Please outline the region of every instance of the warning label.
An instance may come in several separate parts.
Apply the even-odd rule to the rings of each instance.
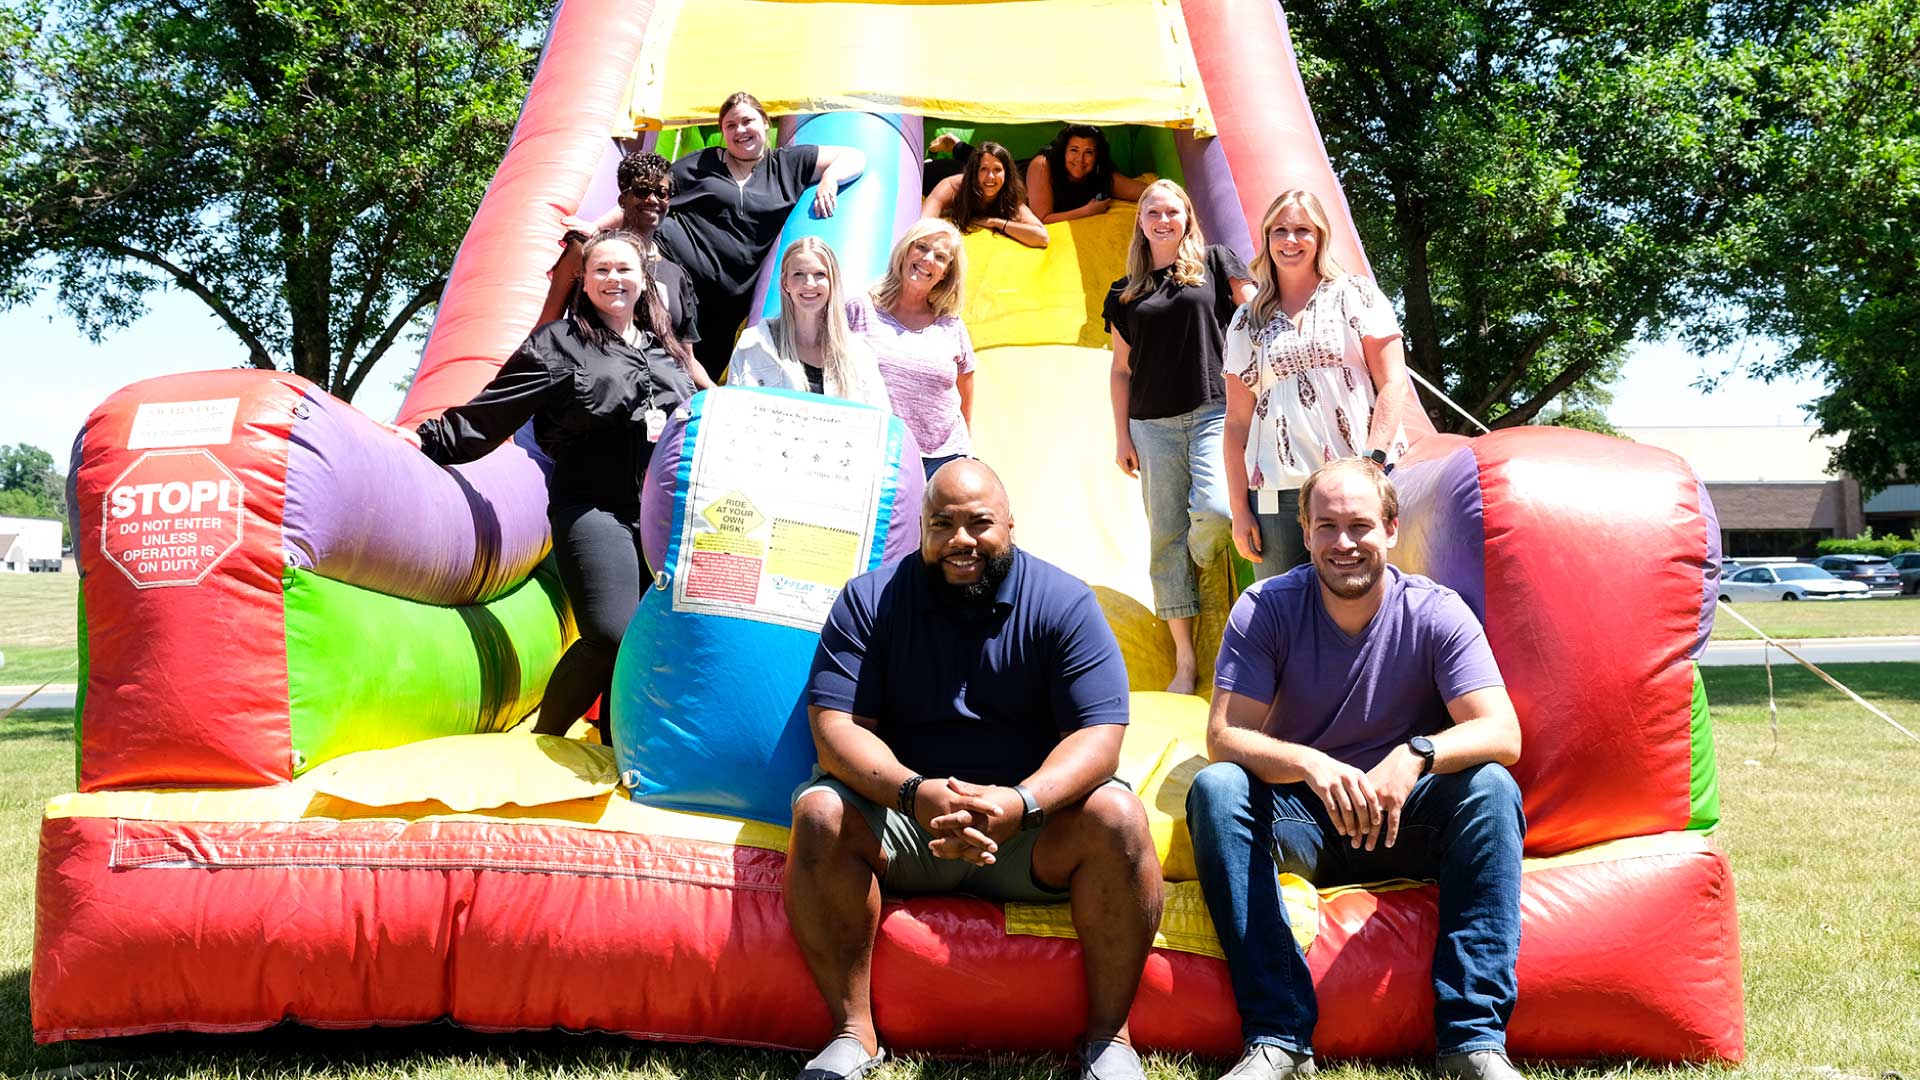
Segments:
[[[108,489],[103,499],[101,551],[138,588],[197,585],[241,542],[244,525],[245,490],[236,476],[205,449],[151,451],[141,456]]]
[[[765,520],[749,499],[739,491],[732,491],[703,509],[702,514],[713,527],[721,533],[746,534],[755,531]]]
[[[757,599],[762,564],[760,560],[721,553],[695,550],[691,555],[691,571],[685,586],[685,594],[692,598],[752,605]]]
[[[837,589],[858,572],[861,537],[859,533],[777,518],[773,529],[770,573],[827,586]]]

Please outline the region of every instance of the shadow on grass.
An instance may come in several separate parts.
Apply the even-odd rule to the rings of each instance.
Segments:
[[[74,711],[68,708],[48,709],[21,708],[7,716],[4,722],[0,722],[0,743],[20,740],[71,737],[74,723]]]
[[[1920,706],[1920,663],[1858,663],[1823,665],[1825,671],[1863,697],[1885,708]],[[1763,667],[1702,667],[1709,703],[1717,718],[1723,709],[1750,708],[1765,709],[1768,699],[1767,673]],[[1857,709],[1846,697],[1787,656],[1777,654],[1773,669],[1775,699],[1781,708],[1824,708],[1835,704]]]

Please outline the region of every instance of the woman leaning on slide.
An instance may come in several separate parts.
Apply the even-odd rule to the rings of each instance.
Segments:
[[[1140,197],[1136,227],[1128,253],[1127,276],[1113,283],[1103,309],[1113,348],[1110,387],[1119,467],[1140,479],[1149,525],[1150,573],[1156,615],[1168,623],[1175,647],[1175,673],[1166,690],[1191,694],[1197,677],[1192,625],[1201,608],[1194,565],[1208,566],[1226,554],[1230,490],[1221,469],[1225,389],[1220,374],[1224,329],[1237,306],[1253,294],[1246,267],[1228,247],[1206,244],[1189,198],[1179,184],[1163,179],[1148,186]]]
[[[873,353],[864,340],[851,332],[837,259],[830,246],[816,237],[803,237],[789,244],[779,264],[780,315],[745,330],[740,336],[728,369],[728,385],[773,387],[824,394],[890,411],[891,405]]]
[[[1000,143],[988,141],[973,149],[961,174],[942,180],[923,201],[922,215],[926,218],[945,218],[965,233],[982,227],[1034,248],[1047,248],[1049,240],[1046,228],[1026,204],[1026,194],[1009,152]]]
[[[1299,486],[1321,463],[1338,458],[1369,455],[1389,467],[1407,447],[1401,419],[1417,406],[1405,367],[1400,331],[1389,302],[1370,278],[1342,272],[1329,251],[1329,221],[1319,200],[1310,192],[1294,189],[1275,198],[1262,218],[1260,246],[1252,270],[1258,289],[1252,301],[1235,313],[1227,334],[1224,371],[1227,386],[1226,467],[1233,492],[1233,538],[1241,554],[1254,562],[1256,578],[1273,577],[1307,561],[1307,553],[1297,515]]]
[[[847,305],[848,326],[875,353],[893,410],[917,440],[927,478],[948,461],[971,455],[970,426],[975,359],[969,335],[960,317],[966,258],[960,235],[949,221],[925,218],[910,227],[892,249],[887,274],[864,296],[857,297]]]
[[[840,186],[857,178],[866,168],[864,153],[851,147],[799,145],[771,149],[768,144],[769,115],[757,99],[744,91],[733,94],[722,104],[719,120],[725,143],[681,158],[673,166],[672,215],[661,224],[655,239],[667,256],[691,274],[698,302],[699,360],[716,380],[729,362],[738,330],[747,316],[759,267],[776,243],[788,217],[808,185],[818,183],[812,209],[820,218],[833,215]]]
[[[491,452],[531,419],[536,441],[554,462],[547,486],[553,547],[580,636],[563,655],[546,686],[536,731],[563,734],[608,687],[620,641],[650,575],[641,551],[638,524],[642,480],[668,415],[695,393],[693,356],[672,334],[663,302],[651,281],[639,239],[622,231],[596,235],[584,246],[584,273],[564,318],[538,326],[475,399],[418,425],[416,439],[425,455],[444,466],[473,461]]]
[[[1043,224],[1070,221],[1105,213],[1116,199],[1138,202],[1145,190],[1144,183],[1116,171],[1106,137],[1100,128],[1086,124],[1069,124],[1027,165],[1026,184],[1027,203]]]

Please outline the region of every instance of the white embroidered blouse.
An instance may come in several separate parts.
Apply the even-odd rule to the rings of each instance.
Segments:
[[[1241,305],[1229,324],[1225,341],[1224,376],[1238,380],[1254,394],[1255,404],[1246,447],[1246,469],[1251,489],[1296,490],[1314,470],[1329,460],[1364,453],[1377,395],[1361,344],[1361,338],[1396,338],[1402,335],[1388,300],[1371,279],[1351,274],[1321,282],[1303,310],[1297,324],[1278,308],[1263,327],[1250,328],[1252,304]],[[1396,460],[1406,447],[1404,428],[1398,428],[1388,442],[1389,461]]]

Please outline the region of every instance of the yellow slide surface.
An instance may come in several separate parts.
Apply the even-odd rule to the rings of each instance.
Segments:
[[[1111,282],[1122,276],[1136,208],[1119,202],[1107,214],[1049,227],[1050,247],[1036,250],[982,230],[967,236],[966,322],[978,357],[971,425],[976,454],[998,471],[1008,487],[1014,511],[1017,543],[1026,550],[1075,573],[1093,586],[1126,657],[1133,690],[1162,690],[1173,675],[1173,646],[1164,623],[1153,616],[1147,527],[1139,482],[1116,465],[1109,376],[1112,356],[1100,310]],[[1210,693],[1212,657],[1235,593],[1231,557],[1224,553],[1199,577],[1204,609],[1195,629],[1202,693]]]

